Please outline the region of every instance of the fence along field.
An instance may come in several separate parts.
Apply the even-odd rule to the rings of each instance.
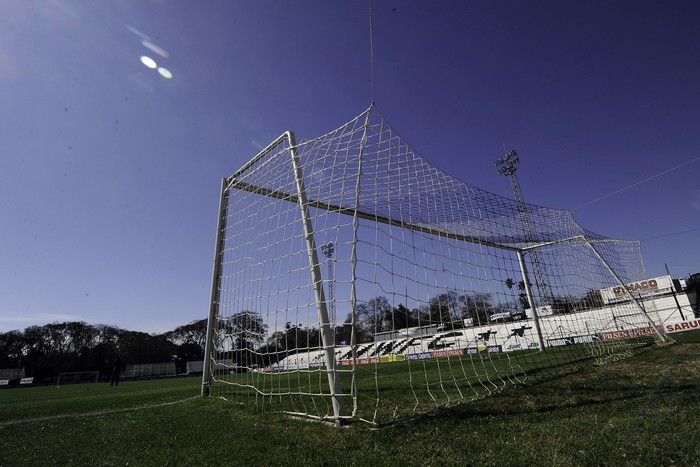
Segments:
[[[356,118],[326,135],[299,142],[291,132],[283,134],[222,184],[202,392],[272,410],[337,422],[356,420],[379,425],[444,406],[480,398],[535,377],[549,378],[583,365],[616,360],[646,346],[670,342],[662,325],[673,313],[625,286],[646,279],[638,242],[609,239],[578,226],[571,212],[531,205],[498,196],[451,177],[415,152],[390,126],[373,105]],[[613,303],[605,302],[600,290],[611,288],[623,294]],[[234,363],[229,367],[215,364],[228,359]]]

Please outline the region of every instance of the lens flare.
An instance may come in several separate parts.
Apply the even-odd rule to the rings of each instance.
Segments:
[[[173,74],[167,69],[163,67],[159,67],[158,70],[159,74],[165,78],[167,79],[171,79],[173,76]]]
[[[168,52],[154,43],[146,39],[142,39],[141,44],[153,52],[163,57],[164,58],[168,58],[169,55]]]
[[[143,64],[149,68],[153,69],[157,68],[157,63],[151,58],[147,56],[141,56],[140,59]]]

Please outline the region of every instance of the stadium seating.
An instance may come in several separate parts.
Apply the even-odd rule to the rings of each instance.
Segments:
[[[9,369],[0,369],[0,380],[10,380],[17,379],[25,377],[25,372],[24,368],[13,368]]]
[[[127,379],[144,379],[176,376],[175,362],[163,362],[161,363],[153,363],[131,364],[127,365],[123,376]]]
[[[201,374],[203,371],[204,361],[200,360],[201,361],[187,361],[186,374],[188,375],[193,374]],[[218,371],[227,369],[235,369],[236,367],[234,364],[232,359],[222,359],[216,361],[214,370]]]

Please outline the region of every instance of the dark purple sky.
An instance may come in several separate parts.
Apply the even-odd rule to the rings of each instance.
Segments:
[[[336,127],[368,108],[371,98],[367,2],[335,1],[38,1],[3,1],[0,19],[1,152],[0,161],[0,332],[63,319],[112,324],[128,329],[161,332],[207,315],[220,178],[234,172],[281,132],[292,129],[301,138],[315,137]],[[700,3],[693,1],[657,2],[623,1],[507,1],[455,2],[374,1],[375,98],[380,111],[420,154],[460,179],[499,194],[512,196],[509,182],[497,174],[492,161],[514,147],[522,158],[518,174],[526,201],[563,209],[576,208],[576,218],[588,229],[610,237],[641,240],[649,277],[663,275],[665,262],[677,278],[700,270]],[[169,79],[144,65],[140,57],[150,57]],[[589,202],[650,178],[645,182],[595,202]]]

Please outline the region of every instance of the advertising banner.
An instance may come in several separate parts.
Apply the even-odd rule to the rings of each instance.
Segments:
[[[644,328],[640,328],[628,330],[623,330],[606,332],[600,333],[600,339],[605,341],[614,340],[619,340],[623,339],[643,337],[648,336],[654,336],[657,334],[656,330],[652,327],[646,327]]]
[[[579,344],[584,343],[588,343],[600,340],[600,337],[597,335],[586,335],[582,336],[571,336],[554,339],[547,339],[547,346],[558,346]],[[629,337],[629,334],[625,331],[625,338]]]
[[[510,321],[512,320],[512,316],[510,312],[502,312],[500,313],[494,313],[489,316],[489,322],[501,322]]]
[[[637,298],[658,295],[671,292],[673,287],[672,277],[669,275],[626,284],[625,287],[629,293],[629,295],[622,286],[613,287],[601,289],[600,291],[604,304],[610,304],[625,301],[630,299],[630,294]]]
[[[357,359],[357,364],[360,365],[373,364],[380,363],[380,358],[378,357],[371,357],[369,358],[361,358]]]
[[[682,322],[671,324],[666,325],[665,328],[667,333],[673,333],[686,331],[696,329],[700,329],[700,318],[696,319],[688,320]]]
[[[554,311],[551,305],[540,306],[536,307],[538,317],[550,316],[554,315]],[[531,308],[525,309],[526,315],[529,319],[533,319],[534,315]]]
[[[465,354],[463,349],[452,349],[450,350],[446,350],[436,351],[432,352],[432,356],[436,358],[440,357],[461,356]]]
[[[614,340],[628,339],[630,336],[628,330],[621,330],[617,331],[613,331],[605,332],[600,333],[600,338],[605,341]]]
[[[656,329],[652,327],[649,327],[645,328],[635,329],[630,332],[630,333],[632,337],[634,337],[655,336],[657,333]]]

